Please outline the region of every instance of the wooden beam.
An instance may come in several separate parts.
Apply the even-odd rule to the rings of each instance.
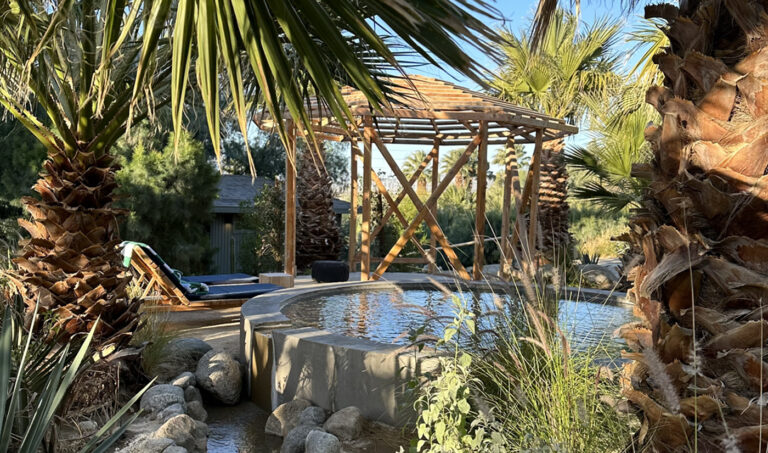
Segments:
[[[285,235],[284,258],[284,272],[296,276],[295,258],[296,250],[296,141],[296,128],[292,121],[287,123],[288,141],[288,146],[286,150],[285,169]]]
[[[394,207],[394,213],[404,228],[408,228],[408,221],[396,205],[394,205],[394,201],[389,193],[389,192],[375,171],[371,169],[371,176],[381,194],[382,194],[389,205]],[[428,255],[416,238],[411,238],[417,249],[424,257],[424,259],[429,260]],[[376,234],[380,229],[377,229],[371,236],[371,241],[375,240]]]
[[[502,244],[501,269],[503,278],[509,278],[512,267],[512,260],[513,256],[512,247],[512,243],[510,240],[510,220],[512,196],[513,190],[516,204],[520,204],[518,200],[521,196],[516,154],[514,146],[514,140],[510,139],[505,148],[505,173],[503,190],[501,234]]]
[[[390,204],[387,210],[382,217],[382,220],[372,235],[372,237],[377,237],[381,230],[386,224],[391,216],[394,212],[394,208],[400,204],[406,195],[406,191],[400,191],[392,204]],[[412,176],[407,180],[410,188],[419,178],[432,158],[432,153],[429,153],[423,160]]]
[[[533,179],[531,187],[530,215],[528,237],[528,247],[531,257],[535,265],[536,257],[536,234],[538,227],[538,203],[539,193],[540,171],[541,156],[542,148],[542,130],[536,132],[536,142],[534,152],[534,158],[531,165],[530,175]]]
[[[469,280],[470,276],[466,271],[441,230],[434,219],[428,217],[431,212],[428,208],[434,204],[442,193],[452,182],[455,176],[466,163],[471,155],[480,143],[479,135],[467,148],[438,186],[437,191],[431,194],[426,203],[422,203],[416,194],[410,186],[403,187],[410,197],[419,212],[416,217],[391,249],[386,258],[377,268],[373,276],[374,280],[380,278],[394,259],[399,253],[422,222],[426,219],[432,233],[435,234],[449,260],[461,278]],[[374,133],[373,137],[383,156],[403,186],[407,184],[405,177],[395,161],[384,145]]]
[[[367,281],[370,277],[371,237],[371,182],[372,138],[374,131],[370,117],[364,117],[365,126],[363,137],[364,152],[363,159],[363,216],[361,232],[362,232],[361,257],[361,281]]]
[[[359,152],[356,139],[353,138],[350,144],[350,164],[351,162],[350,173],[351,182],[350,191],[350,208],[349,231],[349,245],[348,262],[350,271],[355,272],[355,267],[354,258],[357,248],[357,218],[358,196],[358,168],[357,155]]]
[[[481,121],[479,127],[478,134],[481,138],[480,144],[478,148],[478,160],[476,202],[475,243],[474,249],[473,280],[481,280],[483,276],[482,272],[484,261],[484,240],[485,226],[487,174],[488,169],[487,154],[488,131],[487,122]]]
[[[432,157],[431,189],[431,193],[435,192],[439,183],[439,154],[440,140],[436,139],[434,142],[433,147],[430,153]],[[436,273],[438,269],[436,264],[437,254],[437,240],[434,234],[430,233],[430,256],[429,273]],[[437,219],[438,205],[437,199],[431,208],[432,210],[431,215]]]

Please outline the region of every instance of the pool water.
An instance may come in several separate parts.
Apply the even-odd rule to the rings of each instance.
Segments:
[[[424,334],[442,336],[444,326],[453,319],[457,307],[452,296],[457,296],[463,305],[478,316],[478,331],[490,330],[499,331],[498,327],[504,316],[511,318],[520,315],[520,306],[511,295],[472,291],[455,292],[451,296],[436,289],[406,289],[402,290],[382,289],[319,296],[294,302],[283,308],[283,312],[295,325],[312,326],[328,330],[335,333],[385,343],[408,344],[410,334],[422,326],[426,326]],[[615,329],[633,319],[631,306],[560,300],[559,324],[568,337],[572,348],[578,350],[598,346],[618,351],[624,342],[611,337]]]

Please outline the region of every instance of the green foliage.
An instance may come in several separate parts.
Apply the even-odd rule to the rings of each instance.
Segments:
[[[644,131],[649,122],[658,121],[659,114],[649,105],[645,103],[644,94],[649,86],[642,83],[631,83],[599,96],[588,97],[585,101],[590,107],[590,140],[586,146],[571,147],[566,151],[565,159],[570,168],[581,177],[572,184],[571,195],[577,199],[588,200],[611,212],[618,212],[628,206],[638,207],[641,201],[648,182],[631,174],[632,166],[639,163],[648,162],[651,157],[650,147],[645,138]]]
[[[632,432],[629,426],[630,416],[620,415],[613,406],[619,397],[619,385],[610,377],[612,373],[605,367],[601,368],[594,364],[600,354],[599,350],[574,352],[554,319],[547,316],[526,304],[519,319],[502,321],[497,328],[495,348],[486,354],[476,354],[472,376],[483,384],[478,391],[502,426],[502,432],[511,451],[601,452],[608,451],[622,451],[631,445]]]
[[[284,240],[284,196],[281,182],[276,180],[275,184],[266,184],[255,198],[253,204],[249,206],[244,206],[244,212],[239,225],[244,229],[249,230],[250,234],[246,237],[240,251],[240,262],[243,269],[252,274],[256,275],[261,272],[275,271],[281,268]]]
[[[56,421],[56,416],[66,397],[70,387],[78,375],[88,366],[91,341],[97,328],[96,323],[88,335],[79,345],[71,342],[59,348],[54,343],[35,336],[35,316],[29,329],[25,329],[20,302],[6,301],[2,303],[3,320],[0,332],[0,451],[14,451],[22,453],[35,453],[40,452]],[[152,383],[150,383],[98,430],[80,452],[104,451],[120,437],[130,423],[138,417],[139,413],[121,422],[122,417]]]
[[[621,83],[623,78],[617,73],[620,61],[613,48],[620,30],[619,22],[606,19],[599,19],[591,25],[583,25],[576,16],[558,10],[552,19],[552,24],[544,35],[539,48],[535,50],[527,32],[513,33],[504,31],[503,36],[509,44],[503,46],[505,57],[496,80],[492,82],[493,87],[499,97],[550,115],[578,123],[587,111],[587,107],[582,98],[585,94],[602,92],[609,87]]]
[[[155,143],[151,133],[136,126],[130,140],[122,140],[117,148],[123,167],[117,174],[118,191],[124,198],[119,205],[131,211],[123,227],[123,238],[148,243],[175,268],[187,273],[206,273],[211,263],[211,254],[209,234],[207,230],[212,218],[212,205],[217,193],[218,174],[206,159],[202,145],[182,132],[178,147],[174,152],[173,135],[165,144]]]
[[[611,240],[628,230],[629,213],[625,210],[618,212],[609,212],[588,202],[581,202],[577,201],[572,203],[569,214],[570,230],[574,240],[575,246],[580,252],[605,257],[613,257],[620,256],[626,249],[626,243]]]
[[[0,122],[0,159],[3,163],[0,167],[0,256],[0,266],[4,263],[4,257],[16,244],[20,236],[20,229],[17,224],[17,218],[22,216],[20,197],[32,194],[31,190],[46,154],[44,146],[25,128],[15,119],[11,118]]]
[[[480,381],[471,377],[473,361],[472,355],[460,350],[456,337],[465,327],[469,334],[475,334],[475,319],[473,314],[466,309],[459,297],[454,296],[453,301],[456,307],[456,318],[446,326],[443,336],[438,342],[438,346],[449,346],[453,353],[453,357],[439,359],[440,371],[437,377],[428,376],[428,380],[421,388],[415,407],[419,415],[416,425],[417,431],[417,439],[413,440],[411,451],[440,453],[485,451],[490,452],[506,452],[506,442],[500,431],[501,426],[482,412],[478,412],[472,408],[473,391],[480,387]]]

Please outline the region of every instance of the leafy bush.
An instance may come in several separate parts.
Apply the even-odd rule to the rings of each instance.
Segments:
[[[120,205],[130,210],[122,235],[125,239],[148,243],[171,265],[185,273],[207,273],[211,264],[212,253],[208,230],[212,217],[212,204],[217,195],[218,174],[206,158],[202,145],[185,133],[180,137],[178,149],[174,149],[174,138],[171,134],[161,149],[159,144],[164,142],[138,125],[132,133],[131,141],[124,140],[117,149],[122,159],[123,168],[117,173],[118,191],[124,198]]]
[[[244,240],[244,244],[239,251],[241,265],[244,270],[255,275],[261,272],[277,271],[281,266],[284,241],[284,197],[281,183],[277,181],[273,184],[265,184],[260,193],[256,196],[252,205],[243,207],[243,216],[239,226],[251,232]]]
[[[20,302],[2,301],[3,322],[0,332],[0,451],[15,451],[23,453],[36,453],[41,450],[46,439],[53,434],[51,429],[75,379],[88,365],[91,342],[98,325],[94,325],[87,337],[78,345],[71,342],[61,347],[54,342],[46,342],[34,335],[36,315],[32,317],[32,324],[28,330],[24,326]],[[90,441],[82,448],[80,452],[104,451],[120,437],[127,427],[139,414],[135,415],[114,430],[119,421],[152,383],[136,395],[92,436]],[[55,443],[55,438],[50,438],[51,443]]]
[[[573,202],[570,208],[570,230],[575,242],[574,246],[583,253],[605,257],[614,257],[622,255],[626,249],[626,243],[611,240],[626,231],[628,223],[628,213],[624,211],[612,213],[587,202]]]

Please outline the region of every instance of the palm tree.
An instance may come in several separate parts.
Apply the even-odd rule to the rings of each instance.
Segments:
[[[642,262],[629,272],[634,285],[630,293],[641,321],[621,329],[633,352],[625,355],[633,360],[622,373],[625,395],[642,410],[644,421],[639,437],[655,451],[764,451],[768,437],[764,399],[768,370],[764,350],[768,323],[763,305],[768,293],[768,242],[766,172],[768,157],[766,138],[768,103],[764,88],[768,83],[768,21],[763,3],[753,0],[701,1],[646,6],[645,17],[662,19],[670,44],[654,57],[664,75],[663,85],[649,88],[646,99],[661,115],[660,125],[650,125],[644,130],[654,157],[644,169],[651,181],[641,209],[631,221],[627,241],[641,251]],[[556,1],[546,0],[538,10],[542,19],[551,12]],[[534,35],[543,36],[541,28]]]
[[[505,58],[493,83],[494,93],[502,99],[576,123],[583,119],[587,109],[583,99],[586,95],[600,92],[620,80],[617,70],[619,62],[612,49],[619,31],[618,23],[605,18],[584,29],[580,26],[577,17],[557,10],[551,26],[542,37],[539,52],[534,52],[533,43],[528,37],[507,32],[503,35],[511,43],[503,47]],[[570,235],[568,231],[567,174],[562,155],[564,140],[554,140],[545,143],[542,150],[539,203],[539,215],[542,234],[544,257],[551,260],[556,256],[564,256],[570,242]]]
[[[303,101],[311,94],[318,94],[338,118],[350,114],[340,97],[340,83],[350,83],[362,90],[374,106],[386,103],[388,90],[378,76],[402,71],[385,36],[375,30],[378,23],[432,63],[440,62],[481,82],[483,69],[457,45],[465,41],[493,56],[494,50],[487,44],[495,35],[481,20],[497,14],[481,0],[437,1],[392,7],[386,2],[372,0],[353,2],[291,0],[259,2],[199,0],[75,0],[71,1],[23,0],[0,3],[0,104],[34,134],[45,146],[49,157],[35,189],[40,197],[23,199],[33,221],[19,220],[29,233],[10,276],[30,308],[39,299],[42,313],[54,314],[54,327],[73,333],[85,331],[101,316],[99,337],[127,334],[135,323],[135,305],[128,302],[125,290],[128,280],[115,245],[119,242],[116,219],[120,212],[112,208],[115,166],[109,149],[129,127],[169,103],[175,128],[181,128],[187,85],[193,85],[200,91],[215,152],[220,156],[220,60],[224,63],[229,84],[227,92],[242,132],[247,134],[247,116],[241,55],[250,66],[255,83],[250,94],[255,105],[264,106],[279,120],[284,104],[298,123],[309,124]],[[196,76],[190,80],[189,71],[194,66]]]
[[[409,155],[403,163],[402,170],[407,178],[411,178],[417,171],[420,167],[422,163],[427,156],[426,152],[422,150],[416,150]],[[416,182],[417,184],[417,192],[421,194],[426,193],[427,184],[431,179],[432,172],[430,163],[422,171]]]
[[[476,175],[478,162],[477,157],[473,154],[456,175],[454,179],[454,185],[458,188],[466,190],[470,189],[472,178]],[[440,169],[442,173],[448,173],[460,158],[464,150],[455,148],[447,152],[441,159]]]
[[[333,187],[332,180],[327,170],[319,159],[312,152],[305,148],[299,155],[299,163],[297,179],[297,196],[299,208],[297,218],[297,241],[296,245],[297,261],[297,266],[302,269],[310,267],[313,262],[319,260],[337,260],[342,246],[340,228],[333,210]]]
[[[644,93],[648,87],[645,83],[639,82],[622,88],[618,92],[607,96],[587,97],[587,104],[590,108],[590,130],[591,138],[586,146],[574,146],[566,150],[564,158],[571,169],[583,174],[584,178],[571,188],[571,195],[578,199],[589,200],[610,211],[617,212],[629,206],[640,207],[648,181],[632,174],[632,166],[650,161],[650,146],[645,140],[644,130],[649,122],[658,121],[658,114],[644,100]]]

